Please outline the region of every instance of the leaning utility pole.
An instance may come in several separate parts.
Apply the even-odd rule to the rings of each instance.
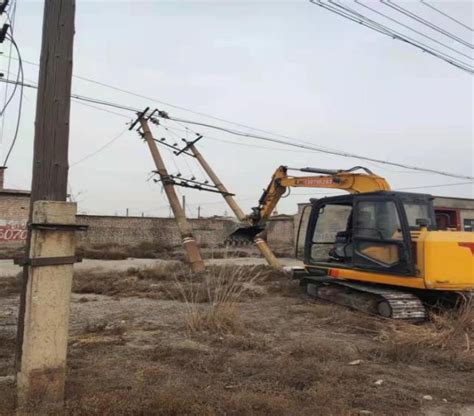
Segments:
[[[191,267],[194,272],[199,272],[204,271],[205,267],[200,251],[190,225],[186,217],[184,209],[180,204],[179,200],[174,187],[173,182],[169,175],[165,165],[149,127],[147,119],[143,117],[146,111],[138,116],[138,120],[141,126],[144,138],[148,145],[157,169],[159,175],[163,184],[164,190],[167,196],[176,221],[183,240],[183,245],[187,253]],[[183,196],[183,204],[186,202]],[[134,125],[132,123],[131,129]]]
[[[68,151],[75,6],[75,0],[45,0],[35,128],[32,183],[26,255],[22,262],[24,268],[17,336],[16,368],[17,372],[17,397],[19,410],[34,401],[40,414],[42,406],[49,408],[53,404],[61,404],[64,398],[70,298],[75,250],[76,204],[67,202]]]
[[[247,220],[246,216],[227,189],[201,154],[197,149],[194,142],[187,142],[185,149],[189,149],[217,188],[239,221],[246,222]],[[278,270],[282,269],[281,264],[271,250],[267,243],[263,238],[256,236],[254,242],[270,266]]]

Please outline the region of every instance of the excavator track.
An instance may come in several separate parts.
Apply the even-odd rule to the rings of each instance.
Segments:
[[[418,321],[426,319],[427,315],[426,309],[421,300],[415,294],[389,287],[382,287],[378,285],[341,281],[333,281],[330,283],[314,282],[307,281],[307,292],[310,296],[346,306],[371,314],[379,315],[391,319]]]

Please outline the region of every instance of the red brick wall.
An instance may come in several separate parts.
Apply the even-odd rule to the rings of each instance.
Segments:
[[[29,196],[20,194],[16,195],[4,193],[0,193],[0,251],[2,247],[14,247],[22,245],[26,238],[26,224],[28,219],[29,201]]]

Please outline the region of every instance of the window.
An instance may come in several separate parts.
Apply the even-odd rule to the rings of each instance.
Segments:
[[[366,238],[383,240],[392,239],[401,239],[401,228],[400,221],[395,203],[392,201],[363,201],[358,204],[357,221],[355,225],[355,235],[360,238]]]
[[[357,204],[356,222],[354,228],[355,247],[357,258],[357,263],[361,265],[375,267],[390,268],[400,263],[400,244],[403,239],[399,215],[394,201],[384,201],[362,201]]]
[[[419,219],[431,220],[431,212],[430,205],[426,203],[412,202],[405,202],[404,205],[409,227],[418,229],[419,227],[416,222]],[[427,224],[432,226],[436,224]]]
[[[350,237],[350,230],[351,226],[347,227],[351,219],[352,205],[333,204],[324,206],[319,209],[317,220],[312,240],[311,258],[315,261],[321,261],[326,262],[334,260],[336,257],[330,253],[334,251],[337,243],[341,246],[349,243]],[[344,255],[344,249],[338,253],[341,254],[340,259],[342,262]]]
[[[464,231],[469,231],[474,232],[474,219],[464,219]]]

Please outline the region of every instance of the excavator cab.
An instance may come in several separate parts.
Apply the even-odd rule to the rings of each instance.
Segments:
[[[371,193],[355,194],[312,200],[312,209],[307,230],[305,246],[305,263],[309,268],[316,267],[362,270],[409,277],[416,275],[416,251],[411,236],[423,227],[433,230],[436,224],[431,195],[380,191]]]

